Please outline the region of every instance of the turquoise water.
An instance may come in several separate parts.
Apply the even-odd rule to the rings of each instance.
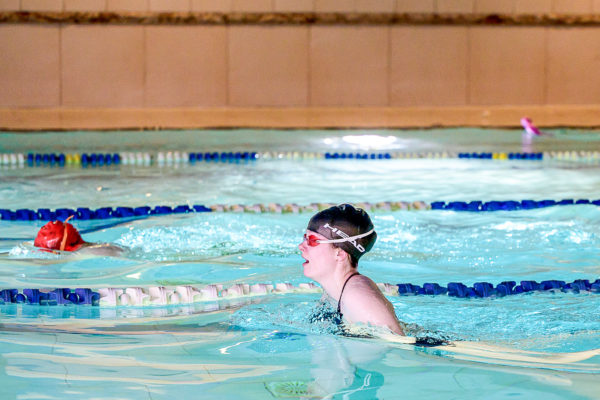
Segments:
[[[318,307],[320,294],[284,294],[190,305],[137,308],[48,307],[16,305],[0,305],[0,383],[7,398],[165,398],[175,396],[214,399],[264,399],[296,391],[296,397],[376,399],[423,396],[449,398],[597,398],[600,357],[592,352],[600,347],[600,294],[538,293],[494,299],[458,299],[441,296],[389,297],[400,320],[457,340],[503,348],[486,354],[422,349],[381,340],[335,336],[327,324],[310,323],[307,316]],[[600,166],[574,162],[547,162],[474,160],[306,161],[267,161],[244,164],[218,163],[158,167],[126,166],[107,168],[1,168],[0,201],[2,209],[200,204],[309,203],[314,202],[495,200],[600,198]],[[305,283],[297,248],[309,214],[202,214],[110,221],[76,221],[87,241],[115,243],[129,248],[122,258],[42,255],[29,245],[42,223],[0,221],[0,287],[86,287],[260,283]],[[596,279],[600,276],[600,208],[588,204],[517,212],[461,213],[446,211],[372,212],[379,239],[372,252],[361,260],[360,271],[378,282],[397,283],[500,282],[505,280]],[[0,134],[0,151],[58,151],[183,150],[328,151],[338,149],[429,151],[520,151],[520,131],[441,131],[313,132],[308,133],[231,131],[157,133],[153,132],[97,133]],[[599,132],[557,131],[533,144],[533,150],[600,150]],[[590,351],[589,357],[562,357]]]

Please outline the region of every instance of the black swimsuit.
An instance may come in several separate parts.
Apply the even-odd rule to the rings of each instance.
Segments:
[[[360,273],[356,272],[354,272],[347,278],[343,285],[338,302],[337,309],[337,313],[339,317],[340,320],[342,320],[343,313],[342,315],[341,311],[341,301],[344,290],[348,282],[353,276],[360,275]]]
[[[369,334],[364,334],[350,333],[343,324],[343,315],[341,311],[341,299],[347,283],[353,276],[360,275],[360,273],[356,272],[349,276],[343,284],[338,303],[336,312],[322,310],[318,313],[316,313],[309,317],[309,320],[313,323],[317,321],[331,321],[338,329],[338,334],[345,336],[363,338],[373,338],[373,336]],[[413,344],[418,347],[433,347],[446,345],[450,344],[450,340],[424,335],[422,333],[428,333],[422,331],[420,335],[415,335],[416,342]]]

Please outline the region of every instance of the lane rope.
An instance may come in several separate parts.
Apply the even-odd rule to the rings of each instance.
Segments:
[[[280,152],[275,151],[261,152],[238,151],[234,152],[222,152],[210,151],[200,152],[169,151],[163,152],[76,153],[6,153],[0,154],[0,165],[23,167],[43,167],[54,166],[107,167],[113,165],[173,165],[185,163],[194,164],[200,162],[245,162],[259,160],[375,160],[408,159],[469,159],[505,161],[510,160],[540,161],[547,160],[587,162],[596,164],[600,162],[600,151],[559,151],[537,152],[385,152],[311,152],[292,151]]]
[[[99,220],[119,218],[145,217],[159,215],[199,213],[207,212],[252,213],[273,213],[277,214],[288,213],[314,213],[328,208],[335,205],[334,203],[312,203],[308,205],[270,203],[247,205],[240,204],[228,205],[219,204],[210,206],[200,205],[157,206],[125,207],[104,207],[93,209],[85,207],[73,208],[59,208],[52,210],[47,208],[33,209],[24,208],[15,210],[5,209],[0,209],[0,220],[19,221],[40,221],[65,220],[71,216],[76,220]],[[555,206],[586,205],[600,206],[600,200],[580,199],[564,199],[560,200],[544,200],[472,201],[467,202],[461,201],[444,202],[438,201],[429,203],[421,201],[407,202],[402,201],[373,203],[365,202],[354,203],[356,206],[368,211],[429,210],[443,210],[461,212],[483,212],[529,210]]]
[[[163,286],[116,288],[101,288],[96,291],[90,288],[24,289],[5,289],[0,291],[0,304],[65,305],[85,305],[106,307],[127,306],[159,306],[198,303],[265,295],[292,293],[321,293],[322,289],[312,283],[304,283],[294,286],[289,283],[259,284],[236,284],[226,288],[222,285],[215,284],[199,287],[185,285],[168,288]],[[451,282],[444,286],[437,283],[425,283],[421,286],[409,283],[390,284],[386,283],[376,284],[384,294],[392,296],[412,296],[416,295],[445,296],[467,299],[472,298],[496,298],[533,292],[600,293],[600,278],[592,282],[586,279],[577,279],[570,283],[560,280],[547,280],[539,282],[526,279],[518,284],[514,281],[503,281],[495,286],[488,282],[477,282],[470,286],[457,282]]]

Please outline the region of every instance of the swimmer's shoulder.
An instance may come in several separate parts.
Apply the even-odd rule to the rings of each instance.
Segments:
[[[78,253],[85,254],[89,254],[101,256],[119,256],[123,254],[126,250],[125,248],[112,244],[108,243],[95,243],[85,242],[77,251]]]

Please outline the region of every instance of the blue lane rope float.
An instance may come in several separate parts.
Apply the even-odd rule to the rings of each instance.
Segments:
[[[551,160],[589,162],[596,163],[600,162],[600,151],[561,151],[539,152],[392,152],[301,152],[297,151],[279,152],[215,152],[189,152],[169,151],[156,153],[142,152],[96,153],[67,154],[63,153],[10,153],[0,154],[0,165],[5,165],[25,167],[48,166],[57,166],[61,167],[75,165],[85,167],[99,167],[115,165],[168,165],[184,163],[194,164],[200,162],[239,162],[259,160],[311,160],[315,159],[338,160],[379,160],[402,159],[446,159],[450,158],[488,160],[519,160],[536,161]]]
[[[102,288],[95,291],[89,288],[25,289],[8,289],[0,290],[0,304],[63,305],[83,305],[108,307],[123,306],[146,306],[197,303],[273,294],[298,293],[314,293],[321,292],[320,288],[311,283],[301,283],[297,287],[285,282],[275,284],[238,284],[225,288],[221,285],[210,285],[200,288],[189,286],[179,286],[170,288],[161,286],[118,288]],[[560,280],[547,280],[539,282],[529,280],[523,281],[518,284],[514,281],[503,281],[495,286],[488,282],[478,282],[470,286],[457,282],[450,282],[446,287],[436,283],[425,283],[421,286],[409,283],[392,284],[384,283],[377,284],[383,293],[394,296],[412,296],[416,295],[445,296],[460,298],[496,298],[534,292],[593,293],[600,293],[600,278],[592,282],[586,279],[577,279],[570,283]]]
[[[199,205],[159,206],[121,207],[105,207],[94,209],[83,207],[74,209],[70,208],[58,208],[53,211],[47,208],[33,209],[0,209],[0,220],[23,221],[38,221],[65,220],[71,216],[77,220],[98,220],[116,218],[144,217],[158,215],[181,214],[204,212],[261,213],[313,213],[331,207],[334,203],[314,203],[302,206],[294,203],[281,204],[271,203],[265,204],[243,205],[239,204],[231,205],[213,205],[209,206]],[[356,203],[355,205],[368,211],[428,210],[445,210],[459,212],[483,212],[529,210],[555,206],[578,205],[589,205],[600,206],[600,200],[578,199],[565,199],[561,200],[536,200],[506,201],[434,202],[430,203],[418,201],[412,202],[402,202]]]

